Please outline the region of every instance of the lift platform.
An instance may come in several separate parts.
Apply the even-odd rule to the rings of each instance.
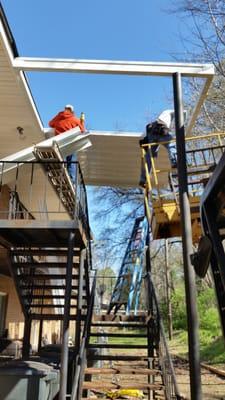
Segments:
[[[153,143],[152,144],[143,146],[142,154],[144,161],[146,156],[146,150],[150,153],[152,168],[150,175],[147,170],[147,164],[145,161],[145,168],[147,172],[147,183],[145,193],[145,204],[148,209],[148,215],[152,229],[152,233],[153,239],[157,239],[168,238],[176,236],[181,236],[179,196],[179,187],[177,170],[171,170],[169,162],[160,168],[159,161],[151,156],[151,147],[157,144]],[[194,137],[186,137],[186,157],[188,181],[189,198],[190,204],[193,242],[197,243],[202,232],[200,220],[200,199],[205,187],[222,155],[225,147],[225,133],[215,133],[211,134]]]

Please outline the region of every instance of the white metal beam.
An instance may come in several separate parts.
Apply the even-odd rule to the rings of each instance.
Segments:
[[[208,91],[210,86],[213,79],[213,76],[210,76],[205,82],[205,83],[200,94],[193,111],[191,116],[188,122],[188,124],[186,128],[186,135],[187,135],[191,134],[192,128],[193,128],[197,117],[200,111],[202,104],[203,106],[204,101],[207,96]]]
[[[13,68],[25,71],[42,71],[75,72],[105,74],[134,75],[170,76],[179,71],[183,76],[198,77],[202,77],[206,78],[210,76],[214,75],[214,66],[211,64],[177,63],[131,61],[90,60],[68,59],[31,58],[33,57],[18,57],[13,60]]]

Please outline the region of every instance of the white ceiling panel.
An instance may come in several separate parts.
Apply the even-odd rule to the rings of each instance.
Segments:
[[[78,153],[78,157],[84,177],[84,180],[87,185],[108,186],[137,187],[139,182],[141,165],[141,151],[139,145],[139,141],[143,134],[142,132],[137,133],[131,132],[119,132],[102,132],[90,131],[88,138],[93,145],[84,151]],[[159,157],[158,161],[162,167],[169,169],[169,165],[167,153],[162,147],[159,153]],[[167,184],[168,178],[168,173],[160,176],[160,185]]]

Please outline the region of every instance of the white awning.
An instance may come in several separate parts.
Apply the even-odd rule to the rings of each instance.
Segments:
[[[140,179],[141,161],[141,152],[139,144],[139,141],[143,134],[142,132],[104,132],[90,131],[89,136],[92,146],[83,151],[79,152],[78,157],[86,186],[87,185],[108,186],[133,187],[137,187]],[[169,168],[169,164],[167,151],[161,146],[157,161],[157,165],[160,165],[160,168]],[[168,173],[161,175],[160,185],[164,185],[168,180]]]

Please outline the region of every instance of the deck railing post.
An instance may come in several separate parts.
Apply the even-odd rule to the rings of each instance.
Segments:
[[[185,137],[184,122],[182,98],[181,76],[179,72],[178,73],[173,74],[173,86],[174,98],[175,118],[176,136],[177,150],[178,171],[179,193],[179,197],[181,216],[182,244],[183,250],[184,273],[185,281],[186,303],[187,312],[188,330],[189,353],[190,373],[190,380],[191,400],[201,400],[201,381],[200,360],[199,349],[198,326],[197,304],[196,297],[195,275],[193,267],[191,263],[190,255],[192,254],[192,232],[190,206],[188,194],[188,186],[186,160],[185,145]]]
[[[24,358],[28,358],[30,353],[30,342],[31,326],[31,322],[32,322],[31,318],[27,317],[25,318],[24,329],[23,344],[22,353],[22,357]]]
[[[80,253],[79,275],[78,289],[77,308],[76,328],[75,341],[75,350],[76,354],[78,354],[80,350],[81,327],[82,308],[83,302],[83,286],[84,266],[86,250],[86,249],[83,249]]]
[[[42,345],[42,341],[43,327],[43,320],[40,320],[39,324],[39,328],[38,341],[38,350],[39,352]]]
[[[66,400],[67,388],[68,366],[68,352],[69,354],[68,345],[69,333],[70,311],[71,297],[72,281],[73,259],[73,252],[75,240],[75,233],[70,231],[68,242],[68,256],[67,260],[66,279],[65,295],[64,314],[63,325],[62,346],[61,357],[60,380],[60,387],[59,400]]]

